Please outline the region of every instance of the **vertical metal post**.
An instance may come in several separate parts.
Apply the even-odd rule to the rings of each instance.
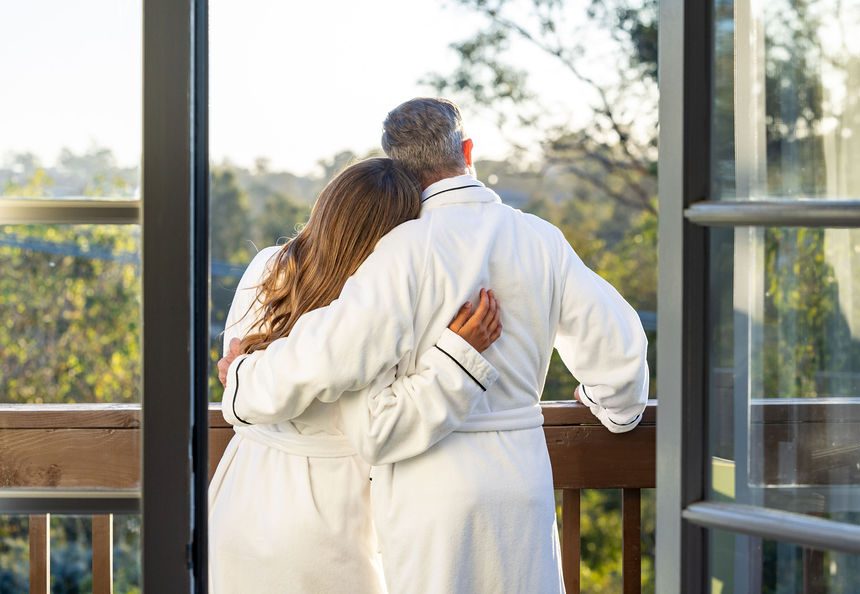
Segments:
[[[759,228],[735,229],[734,278],[734,403],[733,407],[735,479],[735,500],[744,503],[753,503],[749,486],[752,466],[759,463],[749,456],[762,454],[751,451],[749,418],[751,400],[760,394],[761,372],[764,284],[764,230]],[[734,4],[734,39],[735,61],[734,94],[735,187],[737,198],[753,200],[767,195],[767,156],[765,136],[765,36],[761,0],[737,0]],[[737,591],[761,591],[761,540],[747,535],[735,535],[733,584]]]
[[[143,590],[149,592],[193,592],[205,589],[205,568],[199,567],[205,555],[205,491],[200,488],[200,463],[205,470],[205,423],[200,423],[201,372],[199,316],[205,316],[206,299],[201,299],[199,259],[205,260],[205,227],[200,226],[201,204],[205,199],[205,181],[201,181],[201,162],[205,164],[205,93],[200,81],[205,81],[205,39],[198,39],[201,28],[205,29],[205,2],[194,0],[145,0],[143,12],[143,69],[144,73],[142,191],[143,335],[143,413],[142,540]]]
[[[750,412],[752,399],[762,394],[762,370],[765,272],[764,267],[764,229],[751,227],[747,228],[735,228],[733,277],[734,335],[733,441],[735,472],[735,501],[750,504],[761,503],[753,500],[753,492],[750,487],[751,477],[756,466],[763,463],[761,451],[757,451],[750,441],[752,434],[750,422]],[[732,578],[735,591],[761,592],[761,539],[745,535],[735,535],[734,540],[734,568]]]
[[[208,0],[194,0],[192,114],[193,185],[192,274],[192,295],[193,323],[191,348],[193,363],[193,436],[192,447],[194,482],[193,572],[196,583],[196,592],[205,594],[208,590],[208,506],[208,428],[209,324],[209,210],[208,97]]]
[[[660,4],[659,76],[660,94],[658,345],[658,373],[660,404],[658,409],[657,462],[657,506],[656,590],[662,594],[696,594],[705,591],[705,531],[681,519],[681,512],[688,504],[703,499],[705,482],[704,458],[707,433],[705,398],[705,330],[707,286],[707,237],[705,231],[685,220],[684,211],[690,204],[707,196],[710,189],[710,144],[712,15],[710,3],[691,0],[663,0]]]

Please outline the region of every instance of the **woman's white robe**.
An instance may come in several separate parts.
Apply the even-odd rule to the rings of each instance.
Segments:
[[[539,403],[553,347],[584,388],[592,413],[612,432],[626,432],[638,424],[648,396],[647,341],[638,315],[609,284],[586,267],[555,226],[502,204],[498,196],[470,175],[439,180],[424,191],[421,218],[402,224],[384,237],[331,305],[303,316],[287,338],[275,342],[264,352],[237,357],[229,369],[224,404],[225,418],[234,424],[278,422],[295,417],[316,403],[341,401],[347,434],[365,459],[374,464],[372,499],[389,594],[551,594],[563,591],[551,474]],[[422,399],[377,391],[380,382],[389,381],[388,373],[402,379],[421,369],[421,359],[465,300],[475,300],[480,287],[492,288],[499,298],[504,328],[501,338],[482,354],[499,371],[499,380],[476,397],[465,423],[453,428],[438,411],[423,417],[428,427],[417,442],[407,435],[390,438],[387,432],[403,419],[414,419]]]
[[[211,482],[209,491],[210,591],[214,594],[344,593],[373,594],[386,591],[379,570],[377,545],[371,519],[368,463],[361,459],[344,435],[339,404],[317,402],[291,421],[275,424],[236,428],[237,433],[228,445]],[[469,413],[476,394],[483,391],[469,376],[469,372],[489,386],[496,378],[495,370],[467,343],[449,331],[443,331],[439,344],[458,359],[457,363],[435,351],[423,359],[422,372],[378,388],[377,395],[383,398],[417,389],[426,404],[455,397],[463,402],[460,413],[450,412],[458,407],[436,406],[450,417],[449,424],[459,424]],[[256,286],[262,281],[269,261],[278,248],[267,248],[259,253],[242,277],[228,316],[224,338],[225,350],[233,337],[243,337],[256,319]],[[422,432],[415,424],[400,423],[403,431]]]

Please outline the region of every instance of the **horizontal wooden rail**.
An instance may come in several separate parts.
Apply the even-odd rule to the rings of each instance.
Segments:
[[[0,488],[5,488],[136,489],[140,482],[140,433],[141,417],[139,405],[0,405]],[[586,407],[571,402],[544,404],[545,430],[557,488],[645,488],[654,486],[654,468],[656,403],[649,404],[641,424],[635,431],[615,436],[598,424]],[[210,406],[210,477],[233,433],[232,427],[223,420],[218,403]]]

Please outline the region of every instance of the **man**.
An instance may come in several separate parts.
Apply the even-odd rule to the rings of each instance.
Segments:
[[[252,355],[228,356],[218,366],[227,372],[223,409],[230,422],[276,422],[296,417],[315,399],[328,402],[391,378],[402,378],[416,369],[417,357],[432,347],[462,303],[476,300],[480,287],[491,287],[501,305],[504,334],[482,355],[498,371],[498,379],[461,409],[455,425],[451,415],[420,416],[421,403],[390,395],[387,405],[364,402],[362,394],[343,397],[344,417],[362,417],[366,427],[381,419],[388,428],[403,421],[426,429],[421,452],[400,448],[402,438],[389,431],[357,439],[359,452],[375,464],[371,496],[389,593],[504,593],[546,594],[563,592],[552,480],[539,403],[553,347],[581,383],[575,394],[611,432],[630,431],[640,420],[648,394],[647,341],[637,314],[610,285],[583,265],[559,230],[539,218],[510,208],[472,175],[472,141],[464,136],[459,110],[450,101],[422,98],[408,101],[390,112],[383,126],[382,149],[417,175],[423,188],[421,218],[405,223],[384,237],[330,306],[305,314],[287,337]]]

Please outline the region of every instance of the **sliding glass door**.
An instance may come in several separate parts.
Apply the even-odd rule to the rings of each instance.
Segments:
[[[0,112],[0,425],[0,588],[4,592],[94,591],[192,592],[205,590],[206,390],[208,328],[206,321],[208,267],[206,96],[206,2],[190,0],[68,3],[41,1],[4,4],[0,10],[0,61],[4,74],[4,95]]]
[[[715,0],[707,8],[667,0],[663,17],[677,18],[671,7],[681,8],[677,49],[664,44],[663,67],[679,77],[676,95],[684,115],[676,131],[670,123],[660,157],[677,159],[680,167],[661,195],[664,252],[681,249],[685,256],[661,263],[665,294],[680,305],[675,315],[674,340],[674,383],[667,392],[661,370],[661,419],[668,419],[657,456],[681,448],[657,476],[663,517],[680,516],[664,534],[665,561],[658,544],[659,592],[852,592],[860,581],[860,338],[860,73],[860,44],[853,32],[860,28],[860,2],[831,0],[766,2]],[[669,288],[673,278],[683,279],[677,290]],[[667,571],[674,562],[679,578]]]

